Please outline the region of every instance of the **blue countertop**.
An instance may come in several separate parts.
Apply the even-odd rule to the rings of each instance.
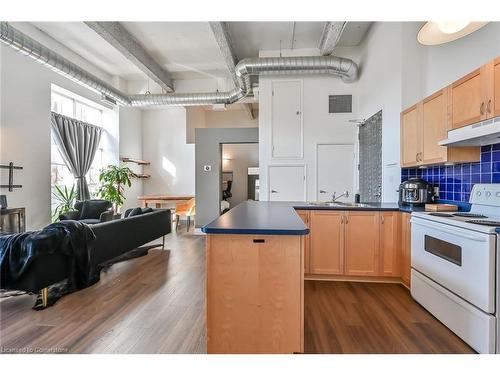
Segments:
[[[423,210],[423,207],[401,207],[396,203],[365,203],[368,207],[350,207],[313,205],[306,202],[281,202],[259,201],[246,201],[241,203],[223,215],[201,228],[203,232],[209,234],[250,234],[273,235],[305,235],[309,233],[309,230],[295,211],[300,209],[309,210],[339,210],[344,211],[348,210],[365,211],[402,211],[411,212],[414,210]]]

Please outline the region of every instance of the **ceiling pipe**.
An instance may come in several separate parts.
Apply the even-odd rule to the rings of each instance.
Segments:
[[[331,74],[339,77],[345,82],[354,82],[357,78],[358,68],[355,62],[350,59],[332,56],[288,57],[258,58],[250,58],[241,60],[235,67],[235,72],[238,82],[238,87],[230,91],[223,92],[132,95],[125,94],[74,64],[11,26],[6,22],[0,22],[0,41],[60,74],[94,91],[98,92],[115,100],[121,105],[138,107],[162,105],[171,106],[194,106],[220,104],[232,104],[252,93],[250,75],[307,74]]]

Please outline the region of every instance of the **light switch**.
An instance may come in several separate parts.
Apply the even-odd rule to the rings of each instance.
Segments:
[[[211,171],[212,170],[212,166],[210,165],[204,165],[204,171],[207,172]]]

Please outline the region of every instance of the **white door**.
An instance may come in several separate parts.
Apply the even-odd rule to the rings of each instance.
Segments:
[[[353,202],[353,194],[355,170],[355,156],[353,144],[319,144],[317,148],[317,201],[331,201],[334,193],[338,196],[347,191],[349,192],[349,198],[343,197],[338,201],[349,202]]]
[[[272,119],[271,123],[272,135],[272,158],[302,158],[303,154],[302,108],[302,84],[300,80],[292,81],[273,81],[272,86]]]
[[[305,166],[269,166],[269,200],[274,201],[306,201],[305,186]]]

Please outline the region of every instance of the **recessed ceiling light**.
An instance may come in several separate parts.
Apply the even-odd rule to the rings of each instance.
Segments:
[[[457,21],[443,21],[441,22],[428,22],[422,26],[418,34],[417,39],[422,45],[438,45],[456,40],[470,34],[486,25],[489,22],[479,22]]]

